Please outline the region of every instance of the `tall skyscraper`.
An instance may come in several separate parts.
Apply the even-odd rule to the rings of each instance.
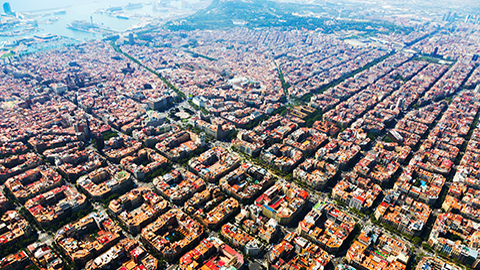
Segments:
[[[128,37],[129,39],[129,44],[132,45],[135,43],[133,33],[129,33]]]
[[[12,14],[12,12],[11,7],[9,2],[5,2],[3,5],[3,9],[6,14]]]
[[[95,135],[95,139],[97,147],[97,150],[102,151],[105,145],[104,139],[102,134],[100,133],[96,133]]]

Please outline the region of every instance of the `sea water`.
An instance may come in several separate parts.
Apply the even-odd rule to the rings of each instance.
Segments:
[[[101,39],[103,35],[92,33],[79,31],[66,28],[66,25],[71,23],[74,20],[84,20],[90,22],[91,15],[94,23],[101,24],[110,27],[112,30],[123,31],[141,22],[139,20],[133,19],[122,19],[106,14],[94,13],[95,10],[123,6],[132,3],[144,3],[142,7],[123,11],[128,14],[147,14],[153,16],[162,17],[162,15],[169,15],[164,11],[155,11],[152,4],[144,4],[151,3],[144,0],[9,0],[11,7],[14,12],[40,14],[50,13],[60,10],[66,10],[66,14],[58,14],[44,17],[38,20],[47,20],[53,17],[58,17],[59,20],[49,24],[42,23],[38,22],[38,28],[42,30],[35,33],[27,33],[26,36],[32,36],[33,34],[50,33],[56,34],[80,40],[91,39]],[[182,2],[176,0],[168,1],[168,5],[174,7],[181,8]],[[0,37],[0,41],[4,41],[16,38],[17,37]],[[190,0],[189,3],[198,2],[198,0]]]

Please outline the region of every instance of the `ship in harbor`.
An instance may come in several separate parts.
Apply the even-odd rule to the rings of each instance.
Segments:
[[[65,26],[69,29],[80,31],[95,33],[105,35],[110,35],[115,34],[118,32],[114,30],[113,30],[106,26],[92,22],[88,22],[84,20],[75,20]]]
[[[63,15],[67,13],[68,12],[64,9],[56,11],[55,12],[54,10],[53,15]]]
[[[130,18],[125,15],[116,15],[116,18],[128,20]]]
[[[123,10],[122,7],[118,6],[120,7],[110,7],[106,9],[106,12],[118,12]]]
[[[136,9],[141,8],[143,7],[142,3],[129,3],[123,7],[128,10],[131,9]]]

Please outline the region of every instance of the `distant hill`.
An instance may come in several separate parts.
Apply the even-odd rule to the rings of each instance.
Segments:
[[[209,7],[183,19],[166,23],[166,28],[173,30],[200,30],[227,29],[240,26],[251,28],[276,27],[292,29],[293,28],[298,29],[303,28],[311,30],[319,29],[324,32],[329,33],[340,30],[355,30],[371,32],[379,31],[380,27],[384,31],[394,30],[409,31],[409,29],[404,29],[390,24],[365,21],[345,20],[337,20],[332,13],[338,14],[330,8],[317,5],[305,5],[290,3],[282,3],[265,0],[257,0],[243,1],[237,0],[227,1],[214,0]]]

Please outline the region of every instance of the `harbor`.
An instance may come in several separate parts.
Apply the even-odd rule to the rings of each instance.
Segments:
[[[124,33],[130,31],[146,29],[163,25],[165,22],[188,16],[197,10],[207,6],[209,2],[196,0],[188,1],[174,1],[166,0],[145,2],[136,0],[106,0],[102,1],[94,0],[68,0],[58,1],[54,0],[49,2],[50,6],[43,5],[34,0],[17,0],[11,3],[12,14],[3,13],[0,17],[0,42],[10,41],[13,39],[35,34],[52,33],[65,37],[81,41],[83,40],[100,39],[105,35]]]
[[[199,9],[204,8],[210,3],[206,0],[177,1],[165,0],[145,2],[132,0],[55,0],[49,1],[50,6],[43,5],[34,0],[17,0],[11,3],[11,12],[0,14],[0,57],[7,57],[29,53],[90,40],[95,40],[118,35],[127,35],[132,32],[160,28],[164,23],[191,15]]]

